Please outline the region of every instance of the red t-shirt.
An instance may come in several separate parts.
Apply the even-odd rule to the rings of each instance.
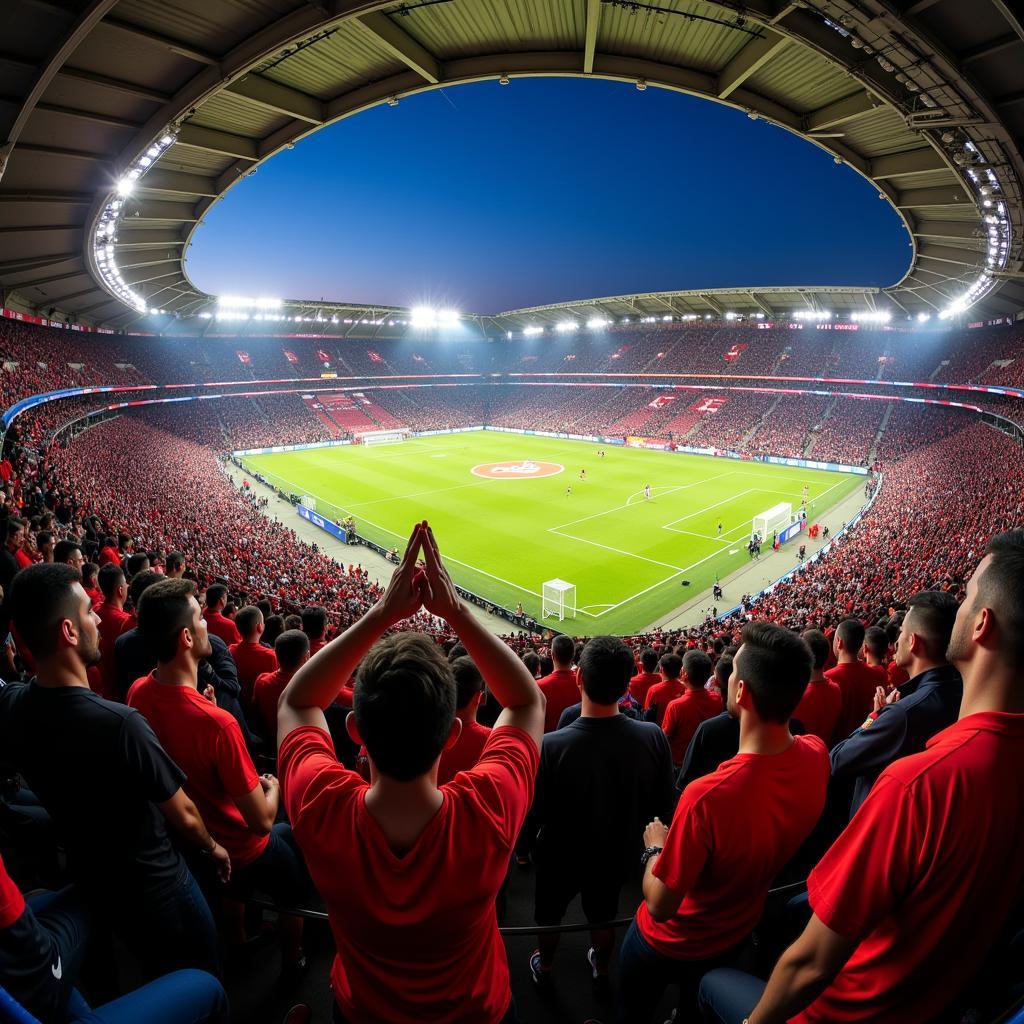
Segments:
[[[814,828],[823,809],[830,768],[827,749],[817,736],[799,736],[785,752],[775,755],[737,754],[712,773],[690,783],[680,797],[664,849],[653,868],[655,876],[683,898],[677,913],[661,924],[652,919],[644,901],[635,918],[642,936],[653,949],[676,960],[694,960],[714,956],[732,949],[750,934],[761,916],[771,882]]]
[[[15,551],[14,556],[20,569],[24,569],[33,564],[33,560],[21,547]]]
[[[213,612],[208,609],[203,613],[209,632],[217,636],[229,646],[240,643],[242,638],[233,621],[218,612]]]
[[[23,915],[25,908],[25,902],[21,892],[7,873],[1,856],[0,859],[0,931],[7,929]]]
[[[103,604],[105,600],[103,593],[98,587],[93,588],[84,588],[86,593],[89,597],[94,610],[98,610]]]
[[[897,689],[905,683],[909,681],[910,677],[909,673],[904,669],[897,665],[896,661],[891,661],[888,666],[887,673],[887,678],[889,689]]]
[[[261,735],[267,739],[276,741],[277,710],[280,697],[295,671],[287,672],[279,668],[274,671],[263,673],[256,678],[253,688],[252,702],[256,712],[257,721],[261,729]]]
[[[545,716],[545,732],[554,731],[557,727],[560,716],[565,709],[581,701],[581,690],[577,684],[576,673],[571,669],[557,669],[538,680],[537,684],[543,693],[547,701]]]
[[[652,686],[648,691],[644,706],[645,711],[653,706],[657,706],[657,714],[655,720],[660,726],[663,721],[667,706],[684,692],[684,686],[679,679],[661,681]]]
[[[895,761],[884,771],[847,827],[809,876],[809,902],[816,916],[833,931],[860,944],[826,990],[793,1021],[803,1023],[863,1021],[886,1024],[931,1020],[955,998],[983,965],[1009,914],[1024,894],[1024,715],[989,712],[970,715],[930,738],[925,751]]]
[[[723,710],[723,703],[719,696],[703,688],[698,689],[688,689],[680,696],[669,703],[663,718],[663,727],[670,744],[674,765],[681,765],[693,735],[701,722],[718,714]]]
[[[279,762],[286,809],[313,879],[326,904],[337,951],[331,970],[332,987],[342,1013],[351,1020],[491,1024],[501,1020],[511,1002],[507,955],[497,927],[494,899],[504,880],[514,844],[532,799],[540,752],[530,737],[517,728],[494,728],[477,767],[461,773],[443,789],[443,804],[409,851],[398,857],[363,802],[369,786],[337,761],[328,732],[304,726],[291,732],[280,747]]]
[[[100,567],[111,562],[119,566],[121,565],[121,557],[117,549],[112,547],[107,546],[99,550],[97,561],[97,565]]]
[[[451,781],[458,772],[469,770],[477,764],[492,730],[476,721],[464,721],[460,735],[454,746],[450,749],[443,752],[439,764],[437,783],[439,787]]]
[[[138,679],[129,689],[127,703],[145,716],[168,754],[186,774],[185,791],[197,806],[209,832],[227,850],[236,866],[245,866],[261,855],[269,840],[269,835],[258,835],[249,828],[234,801],[250,794],[260,781],[235,718],[189,686],[162,684],[150,675]]]
[[[838,685],[827,678],[823,681],[810,681],[792,717],[803,723],[807,733],[815,735],[822,739],[830,747],[836,734],[836,727],[842,708],[842,695]]]
[[[876,687],[882,684],[876,671],[862,662],[842,663],[825,673],[827,678],[838,685],[841,692],[842,706],[834,734],[837,740],[844,739],[860,726],[873,709],[873,701]]]
[[[100,651],[101,657],[99,668],[101,696],[111,700],[119,700],[117,693],[114,646],[117,638],[121,633],[125,622],[129,619],[129,615],[112,604],[105,603],[96,610],[101,622],[98,628],[100,639]]]
[[[630,694],[642,708],[644,707],[647,694],[651,687],[657,684],[661,681],[661,677],[659,673],[651,673],[641,672],[630,679],[628,690]]]
[[[243,641],[229,646],[229,651],[236,664],[241,692],[241,700],[246,707],[252,706],[254,685],[258,676],[264,673],[272,673],[277,670],[278,664],[275,652],[259,643],[251,641]]]
[[[327,644],[327,640],[320,638],[322,639],[311,639],[310,642],[310,658]]]

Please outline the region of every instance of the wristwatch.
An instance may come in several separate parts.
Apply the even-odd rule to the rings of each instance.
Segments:
[[[646,848],[643,852],[640,859],[641,867],[645,868],[648,862],[655,856],[661,853],[663,848],[659,846],[652,846]]]

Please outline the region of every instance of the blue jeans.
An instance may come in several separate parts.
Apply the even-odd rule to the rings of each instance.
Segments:
[[[514,997],[512,997],[506,1012],[499,1024],[521,1024],[521,1020],[518,1013]],[[332,1016],[333,1024],[353,1024],[342,1013],[336,1002],[332,1000]]]
[[[712,971],[705,975],[700,985],[698,997],[698,1004],[706,1024],[741,1024],[750,1014],[759,1001],[766,986],[766,981],[741,971],[727,968]]]
[[[697,990],[703,975],[708,971],[730,961],[736,951],[731,950],[710,959],[694,960],[679,960],[668,957],[653,949],[643,938],[634,919],[624,938],[619,951],[619,1003],[617,1019],[620,1024],[640,1024],[650,1021],[668,986],[678,985],[677,1020],[680,1024],[695,1018]]]
[[[228,1002],[226,994],[220,982],[210,974],[196,970],[181,970],[166,975],[126,995],[92,1010],[77,991],[73,993],[65,1024],[189,1024],[228,1024]]]
[[[311,882],[290,825],[285,822],[278,822],[273,827],[266,847],[261,855],[254,861],[234,871],[224,896],[245,898],[258,890],[271,896],[277,905],[282,907],[299,908],[309,899]]]

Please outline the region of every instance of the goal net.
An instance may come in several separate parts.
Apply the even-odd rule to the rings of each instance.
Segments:
[[[576,586],[560,579],[555,579],[542,583],[542,618],[555,617],[560,621],[576,617]]]
[[[300,498],[299,504],[315,512],[317,509],[317,503],[316,498],[310,495],[302,495]]]
[[[410,433],[409,429],[400,429],[357,432],[354,436],[356,442],[369,446],[373,445],[394,444],[405,442]]]
[[[764,542],[769,542],[774,534],[789,526],[792,521],[792,503],[781,503],[754,517],[752,523],[751,536],[757,535]]]

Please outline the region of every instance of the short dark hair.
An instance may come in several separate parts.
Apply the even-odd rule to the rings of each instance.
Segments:
[[[165,577],[153,570],[146,570],[133,577],[129,585],[129,595],[134,606],[137,608],[142,595],[148,587],[162,581]]]
[[[812,667],[817,670],[822,670],[827,663],[832,650],[829,640],[820,629],[811,628],[804,631],[801,635],[805,643],[811,651],[812,659]]]
[[[239,632],[243,638],[249,638],[256,632],[263,618],[262,614],[258,608],[252,605],[248,605],[239,610],[235,617],[235,624]]]
[[[598,636],[592,638],[586,643],[580,656],[579,672],[584,692],[596,704],[608,706],[616,703],[626,691],[635,666],[632,652],[622,639],[611,636]]]
[[[541,665],[541,660],[537,652],[531,649],[524,652],[521,659],[529,672],[536,678]]]
[[[223,599],[227,598],[228,592],[227,587],[221,584],[213,584],[208,587],[206,591],[206,606],[212,609]]]
[[[162,663],[172,660],[177,652],[178,638],[183,628],[192,628],[193,614],[189,599],[195,595],[195,585],[192,581],[181,579],[163,579],[147,588],[141,596],[137,612],[139,632],[158,661]]]
[[[467,649],[465,647],[461,642],[455,642],[447,654],[449,662],[453,662],[457,659],[468,655]]]
[[[732,673],[735,651],[733,648],[729,648],[721,654],[715,665],[714,673],[716,686],[725,702],[727,696],[729,679]]]
[[[131,555],[125,560],[126,578],[130,578],[149,567],[149,556],[144,552],[138,552]]]
[[[701,650],[688,650],[682,658],[682,668],[685,672],[691,684],[702,688],[712,675],[713,667],[710,657]]]
[[[449,663],[454,677],[456,688],[456,710],[464,710],[485,688],[483,677],[476,665],[469,656],[460,656]]]
[[[438,757],[450,732],[456,709],[456,687],[451,667],[436,644],[426,636],[412,632],[400,632],[377,642],[366,655],[359,669],[354,690],[354,712],[356,724],[370,757],[381,773],[398,781],[409,781],[424,774]]]
[[[301,615],[302,630],[313,640],[322,639],[326,630],[327,618],[327,613],[324,607],[317,605],[302,608]]]
[[[172,551],[166,556],[165,563],[165,568],[169,571],[176,571],[184,567],[185,563],[185,555],[178,551]]]
[[[850,618],[844,620],[837,626],[835,634],[842,642],[847,651],[854,654],[858,653],[863,646],[865,634],[865,628],[859,619]]]
[[[683,663],[683,659],[678,655],[674,653],[667,653],[662,656],[659,662],[659,666],[662,673],[669,679],[677,679],[682,671]]]
[[[754,707],[761,719],[778,723],[787,723],[798,704],[810,679],[812,655],[808,645],[797,635],[788,629],[771,623],[755,621],[744,626],[741,635],[742,646],[735,659],[735,669],[750,690]]]
[[[575,644],[572,638],[564,634],[558,634],[551,640],[550,649],[553,661],[563,664],[571,664],[575,654]]]
[[[76,550],[81,552],[81,545],[76,541],[68,539],[64,539],[57,542],[54,548],[54,561],[60,563],[67,563],[70,558]]]
[[[95,583],[97,579],[99,568],[94,562],[85,562],[81,568],[81,577],[84,584],[90,582]]]
[[[291,613],[283,618],[284,625],[287,630],[298,629],[302,630],[302,620],[301,616],[295,613]]]
[[[25,529],[27,524],[24,520],[17,517],[9,517],[6,533],[6,537],[9,538],[13,537],[20,529]]]
[[[273,609],[271,601],[267,599],[260,599],[255,602],[255,607],[259,609],[265,620],[273,613]]]
[[[106,600],[111,599],[115,590],[125,582],[125,576],[120,566],[112,562],[108,562],[98,570],[98,585]]]
[[[984,606],[992,608],[1005,640],[1007,658],[1017,666],[1024,666],[1024,603],[1021,582],[1024,578],[1024,529],[1015,529],[998,534],[991,539],[985,549],[985,556],[992,556],[992,560],[978,581],[978,597],[975,607]]]
[[[36,545],[38,549],[42,549],[45,544],[53,540],[53,535],[51,530],[40,530],[36,536]]]
[[[868,651],[878,659],[882,659],[888,651],[888,637],[885,630],[878,626],[871,626],[865,632],[865,637],[864,644]]]
[[[273,614],[265,618],[265,625],[264,632],[261,639],[263,643],[268,645],[275,644],[278,637],[287,631],[285,625],[284,617],[278,614]]]
[[[645,647],[640,654],[640,663],[644,672],[649,674],[654,672],[657,668],[658,664],[658,655],[656,651],[649,647]]]
[[[51,656],[58,648],[56,628],[65,618],[77,621],[78,603],[72,586],[81,581],[77,570],[63,563],[37,563],[23,569],[13,577],[7,603],[13,610],[12,619],[15,631],[35,659]]]
[[[959,606],[958,602],[952,593],[930,590],[917,593],[908,602],[908,614],[913,613],[913,632],[924,638],[929,655],[938,659],[944,658],[951,638]]]
[[[287,671],[296,669],[310,648],[309,638],[300,630],[287,630],[279,634],[274,642],[274,648],[280,668]]]

